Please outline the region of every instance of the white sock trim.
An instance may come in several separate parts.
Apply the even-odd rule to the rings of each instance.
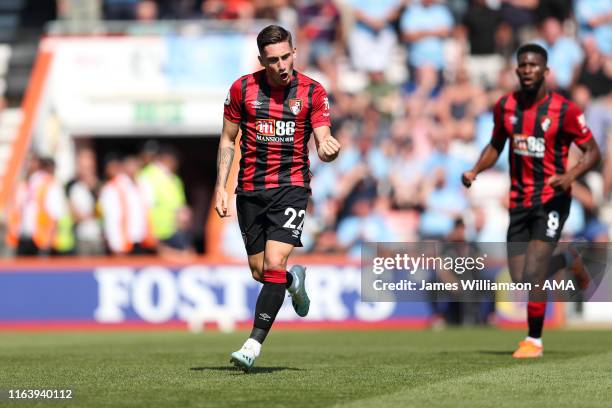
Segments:
[[[256,339],[248,338],[242,347],[243,348],[252,350],[254,353],[255,357],[258,357],[260,353],[262,344],[255,340]]]
[[[525,340],[528,341],[529,341],[535,344],[539,347],[542,347],[543,345],[542,339],[540,338],[535,338],[527,336]]]

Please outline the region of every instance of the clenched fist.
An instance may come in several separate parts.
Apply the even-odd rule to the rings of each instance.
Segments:
[[[469,188],[472,184],[476,178],[477,174],[473,171],[468,171],[463,173],[462,178],[462,182],[465,187]]]
[[[223,188],[216,188],[216,198],[215,209],[218,214],[221,218],[229,216],[228,209],[228,195],[227,191]]]
[[[328,162],[334,160],[338,156],[341,147],[339,142],[334,138],[330,136],[324,140],[319,147],[319,157],[324,161]]]

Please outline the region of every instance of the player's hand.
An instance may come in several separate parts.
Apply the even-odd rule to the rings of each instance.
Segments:
[[[476,178],[477,174],[473,171],[467,171],[462,174],[462,181],[463,185],[467,188],[471,187],[472,184]]]
[[[547,184],[552,187],[556,190],[561,191],[568,191],[571,186],[574,180],[568,173],[560,174],[554,175],[548,179]]]
[[[227,191],[223,188],[218,188],[216,191],[216,198],[215,209],[217,213],[221,218],[229,216],[228,209],[228,195]]]
[[[328,138],[324,140],[319,149],[321,154],[320,158],[325,161],[331,161],[335,159],[338,155],[340,151],[340,143],[336,139],[332,137],[328,137]]]

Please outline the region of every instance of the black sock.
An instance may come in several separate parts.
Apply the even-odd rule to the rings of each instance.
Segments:
[[[544,321],[544,316],[534,317],[529,316],[527,320],[528,320],[528,336],[532,338],[541,338],[543,329]]]
[[[266,337],[285,298],[285,283],[275,283],[265,282],[258,297],[255,311],[254,328],[251,334],[251,337],[261,343]]]
[[[286,274],[286,282],[285,287],[288,289],[291,285],[293,281],[293,275],[287,271]]]
[[[546,278],[549,278],[553,276],[560,270],[568,266],[567,263],[567,258],[564,253],[560,253],[551,257],[551,258],[548,271]]]
[[[263,343],[269,331],[270,330],[264,330],[259,328],[253,327],[253,328],[249,337],[250,338],[255,340],[261,344]]]

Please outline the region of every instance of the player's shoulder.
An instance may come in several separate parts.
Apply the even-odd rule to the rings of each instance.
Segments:
[[[582,111],[579,107],[575,102],[561,94],[557,92],[552,92],[551,95],[551,100],[557,101],[557,105],[564,107],[566,111],[579,113]]]
[[[496,111],[500,111],[503,109],[502,108],[510,106],[516,103],[518,97],[517,92],[509,92],[505,94],[498,98],[494,105],[495,112]]]
[[[300,72],[296,71],[298,86],[305,87],[307,87],[314,86],[316,90],[316,88],[320,88],[321,90],[325,90],[321,83],[310,77]]]

